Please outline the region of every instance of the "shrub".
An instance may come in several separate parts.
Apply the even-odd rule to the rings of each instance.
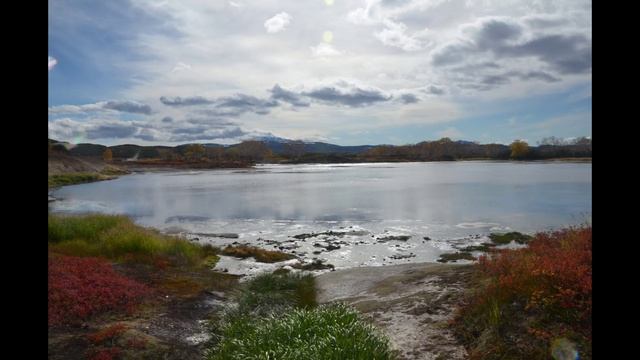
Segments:
[[[218,250],[210,246],[201,246],[183,239],[162,235],[156,231],[135,225],[129,218],[123,216],[101,215],[66,216],[50,215],[48,223],[48,238],[51,250],[55,252],[73,256],[100,256],[119,261],[131,261],[147,263],[155,265],[159,268],[164,268],[170,263],[196,265],[203,265],[206,260],[209,264]]]
[[[251,246],[244,245],[234,246],[229,245],[222,250],[222,255],[231,256],[235,257],[242,258],[254,257],[256,261],[261,262],[267,263],[271,263],[294,259],[295,256],[281,252],[277,251],[272,251],[259,248]]]
[[[537,234],[527,248],[496,251],[492,257],[482,256],[479,260],[478,269],[484,283],[461,310],[457,320],[457,332],[472,348],[472,358],[498,359],[511,354],[516,357],[523,356],[532,359],[546,359],[549,355],[549,348],[554,340],[567,338],[577,343],[581,359],[591,358],[592,268],[592,231],[590,225],[552,232]]]
[[[97,258],[83,258],[49,255],[48,268],[48,321],[50,326],[70,324],[75,324],[96,314],[108,311],[131,311],[151,291],[147,286],[125,277],[115,272],[111,265],[105,260]]]
[[[118,337],[128,330],[126,325],[121,323],[117,323],[109,326],[94,333],[87,335],[88,340],[97,345],[102,343],[108,340],[112,340]]]
[[[114,360],[120,357],[122,353],[121,349],[117,347],[112,347],[110,348],[102,348],[95,350],[89,351],[87,358],[90,360]]]
[[[341,304],[335,304],[311,309],[295,309],[285,314],[276,314],[263,318],[243,317],[226,324],[222,329],[222,338],[215,348],[208,352],[207,360],[254,359],[276,359],[283,360],[316,359],[363,359],[392,359],[393,355],[388,340],[370,324],[362,320],[356,310]]]
[[[237,299],[239,306],[241,312],[246,313],[252,312],[262,314],[269,312],[273,312],[288,307],[310,308],[316,306],[316,293],[314,277],[311,274],[288,273],[284,274],[262,274],[257,276],[246,283],[241,287],[238,293]]]

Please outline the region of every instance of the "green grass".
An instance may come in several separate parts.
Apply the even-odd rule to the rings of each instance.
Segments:
[[[242,286],[237,298],[239,306],[242,312],[252,312],[262,314],[271,311],[289,307],[308,308],[316,307],[316,293],[314,277],[310,274],[290,273],[285,274],[262,274],[249,281]]]
[[[477,259],[471,254],[467,252],[458,252],[456,253],[449,253],[441,254],[439,259],[436,261],[445,263],[447,262],[461,260],[469,260],[473,261]]]
[[[222,250],[222,255],[231,256],[239,258],[244,258],[252,257],[259,262],[270,263],[279,262],[296,258],[293,255],[277,251],[272,251],[246,245],[241,245],[235,246],[229,245]]]
[[[64,174],[48,175],[48,186],[49,188],[62,186],[75,184],[92,182],[102,180],[110,179],[112,177],[96,173],[68,173]]]
[[[317,307],[316,299],[315,280],[311,274],[285,273],[260,275],[244,283],[236,294],[237,307],[228,308],[220,320],[212,322],[211,330],[212,338],[206,359],[211,360],[240,359],[337,359],[393,359],[388,340],[370,324],[362,319],[356,310],[342,304]]]
[[[67,255],[76,256],[99,256],[118,261],[153,262],[160,258],[166,258],[177,264],[202,265],[215,265],[216,258],[211,257],[219,251],[211,246],[201,246],[182,239],[163,235],[156,231],[135,225],[131,220],[124,216],[102,215],[67,216],[55,215],[49,215],[48,224],[48,238],[50,250]]]
[[[242,317],[224,325],[221,330],[223,337],[215,348],[209,351],[206,358],[212,360],[261,359],[298,360],[350,359],[357,360],[394,359],[388,340],[370,324],[362,320],[356,310],[341,304],[334,304],[311,309],[295,309],[283,314],[275,314],[262,318]]]
[[[493,243],[501,245],[510,243],[510,242],[514,241],[520,244],[525,244],[529,242],[533,237],[529,235],[523,234],[519,232],[510,232],[502,234],[495,233],[491,233],[489,236]]]

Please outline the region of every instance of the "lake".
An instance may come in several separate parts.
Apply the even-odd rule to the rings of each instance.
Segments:
[[[308,259],[315,257],[326,260],[338,267],[387,264],[417,261],[435,261],[441,253],[463,246],[482,243],[490,232],[507,231],[536,232],[589,222],[592,210],[592,163],[465,161],[458,162],[271,165],[259,165],[251,169],[138,173],[107,181],[63,187],[52,193],[59,200],[49,204],[52,211],[70,213],[92,212],[126,214],[142,225],[155,227],[168,232],[181,233],[197,241],[223,245],[234,241],[268,247],[282,247]],[[291,237],[298,234],[327,231],[342,232],[341,236],[325,235],[299,240]],[[387,240],[389,236],[411,236],[407,241]],[[218,237],[222,233],[236,233],[238,238]],[[341,247],[327,252],[326,244],[334,244]]]

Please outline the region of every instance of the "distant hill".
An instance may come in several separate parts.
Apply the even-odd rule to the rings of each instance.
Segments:
[[[198,144],[184,144],[176,146],[145,146],[130,144],[112,146],[84,143],[74,145],[49,139],[50,148],[56,149],[74,157],[87,158],[101,158],[107,148],[111,150],[113,160],[119,162],[143,161],[150,160],[183,161],[196,158],[213,160],[224,163],[229,161],[297,163],[301,162],[318,163],[396,161],[443,161],[473,159],[488,159],[505,160],[513,157],[510,146],[499,144],[479,144],[475,142],[461,140],[455,141],[445,138],[433,141],[425,141],[410,145],[374,145],[344,146],[322,142],[308,142],[286,139],[273,136],[266,136],[230,145],[223,145],[214,143]],[[523,154],[518,155],[517,159],[526,160],[586,157],[592,157],[591,139],[583,138],[573,144],[529,146]]]

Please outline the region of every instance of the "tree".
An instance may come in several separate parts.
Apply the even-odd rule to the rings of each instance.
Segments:
[[[305,144],[303,141],[297,140],[295,141],[290,141],[286,143],[283,144],[283,151],[284,155],[288,156],[291,158],[295,159],[299,159],[305,152]]]
[[[113,158],[113,155],[111,149],[107,148],[103,153],[103,160],[106,162],[111,162]]]
[[[205,147],[201,144],[191,144],[187,146],[185,153],[186,157],[191,160],[197,160],[202,158],[205,153]]]
[[[510,145],[511,153],[511,158],[518,159],[525,158],[529,151],[529,147],[527,143],[527,142],[520,140],[516,140]]]
[[[272,152],[269,148],[264,142],[260,141],[252,140],[244,141],[241,143],[234,146],[230,149],[230,152],[239,156],[250,159],[256,161],[262,161],[266,158],[272,156]]]

